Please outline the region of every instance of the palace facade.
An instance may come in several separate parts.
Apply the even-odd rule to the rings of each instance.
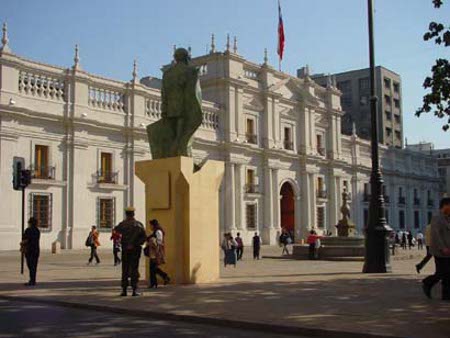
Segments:
[[[310,228],[335,233],[344,188],[350,193],[351,215],[361,233],[368,216],[369,184],[371,160],[370,143],[356,135],[344,135],[341,131],[341,120],[345,113],[341,108],[340,93],[331,78],[325,87],[316,84],[307,72],[300,78],[276,70],[268,64],[266,55],[262,64],[251,62],[240,55],[236,47],[227,42],[226,50],[218,51],[213,47],[209,54],[193,58],[192,62],[199,67],[203,97],[203,124],[195,135],[194,158],[199,163],[209,159],[225,161],[226,170],[221,189],[220,224],[222,231],[240,232],[248,244],[255,231],[261,233],[264,244],[275,244],[281,227],[289,229],[297,239],[304,238]],[[83,70],[76,49],[73,66],[66,68],[34,62],[11,52],[5,30],[0,53],[0,250],[16,250],[20,239],[21,207],[21,192],[12,189],[12,163],[15,156],[24,157],[33,175],[32,183],[26,190],[26,217],[36,216],[42,231],[42,247],[47,250],[56,240],[65,249],[82,248],[91,225],[97,225],[104,234],[100,236],[101,245],[108,246],[111,227],[122,220],[124,206],[135,205],[138,220],[150,219],[152,215],[145,215],[144,186],[134,174],[134,162],[151,158],[144,126],[160,118],[160,79],[151,77],[138,78],[136,63],[129,81],[123,82],[94,75]],[[380,145],[388,223],[395,229],[420,229],[426,225],[437,204],[439,185],[436,160],[426,154]]]

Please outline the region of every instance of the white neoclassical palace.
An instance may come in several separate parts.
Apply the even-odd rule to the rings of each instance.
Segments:
[[[331,78],[325,88],[317,85],[305,71],[301,79],[279,71],[268,65],[266,55],[262,64],[252,63],[238,54],[236,41],[231,45],[228,38],[225,51],[217,51],[213,43],[209,54],[191,59],[200,68],[204,116],[203,124],[195,136],[194,155],[197,162],[212,159],[226,161],[226,171],[221,190],[220,225],[223,231],[241,232],[247,243],[255,231],[261,232],[264,243],[275,243],[282,225],[292,231],[298,239],[304,237],[310,228],[333,232],[340,216],[341,194],[345,188],[350,192],[352,217],[361,231],[368,215],[369,183],[371,159],[370,144],[354,135],[346,136],[341,133],[341,119],[344,113],[341,109],[340,94]],[[138,79],[136,63],[130,81],[123,82],[94,75],[83,70],[76,47],[73,67],[66,68],[35,62],[14,54],[10,47],[5,26],[0,58],[0,249],[17,249],[20,236],[21,210],[21,192],[12,190],[12,165],[14,156],[24,157],[33,174],[33,182],[26,191],[26,217],[35,216],[42,230],[42,247],[47,248],[57,240],[65,248],[81,248],[91,225],[96,225],[105,233],[99,237],[103,246],[109,246],[109,233],[112,226],[122,219],[124,206],[133,205],[137,208],[137,218],[144,221],[144,186],[134,174],[134,162],[151,158],[144,126],[160,118],[160,79],[149,77]],[[436,207],[439,188],[436,160],[421,153],[380,146],[385,183],[384,192],[387,205],[386,217],[393,228],[418,229],[425,225]]]

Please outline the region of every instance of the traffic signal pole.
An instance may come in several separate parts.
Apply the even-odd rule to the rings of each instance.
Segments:
[[[23,240],[25,228],[25,187],[22,187],[22,217],[21,232],[21,236],[22,240]],[[21,274],[25,273],[24,272],[24,253],[22,249],[21,251]]]

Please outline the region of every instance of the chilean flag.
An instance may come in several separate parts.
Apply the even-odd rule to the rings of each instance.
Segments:
[[[283,21],[282,16],[281,9],[280,0],[278,0],[279,24],[278,22],[278,45],[277,52],[279,56],[280,61],[282,60],[283,56],[285,42],[284,29]]]

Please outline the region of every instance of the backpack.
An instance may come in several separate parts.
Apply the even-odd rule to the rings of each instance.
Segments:
[[[85,246],[87,247],[91,247],[93,244],[93,238],[91,233],[90,232],[85,242]]]

